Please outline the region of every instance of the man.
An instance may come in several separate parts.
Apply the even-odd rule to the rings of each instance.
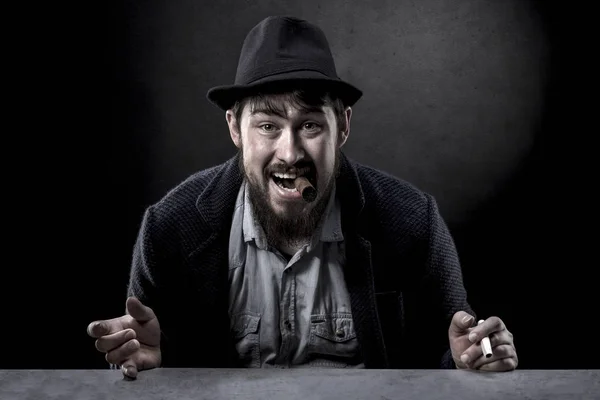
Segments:
[[[109,363],[121,366],[124,374],[134,378],[140,370],[162,367],[255,367],[454,368],[505,371],[517,368],[518,361],[511,334],[499,317],[489,317],[479,326],[467,301],[455,245],[432,197],[400,179],[348,159],[340,150],[349,137],[352,108],[363,92],[338,78],[327,40],[320,28],[297,18],[268,17],[252,29],[243,44],[234,85],[211,88],[208,99],[226,112],[227,124],[238,154],[227,162],[193,175],[146,210],[135,246],[125,316],[89,324],[88,331]],[[481,345],[483,336],[489,336],[493,354],[485,358]]]

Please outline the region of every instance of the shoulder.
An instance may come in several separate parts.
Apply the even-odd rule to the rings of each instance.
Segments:
[[[225,167],[226,163],[223,163],[209,168],[198,171],[188,177],[168,191],[159,201],[156,205],[163,205],[169,203],[179,203],[189,201],[195,202],[197,198],[209,184]]]
[[[224,163],[202,170],[198,171],[189,176],[172,188],[161,198],[150,206],[157,211],[168,212],[175,210],[179,213],[183,210],[194,209],[198,198],[210,183],[224,167]]]
[[[366,205],[372,207],[386,211],[392,211],[396,212],[403,210],[420,213],[427,212],[432,196],[415,185],[386,171],[362,164],[355,163],[356,170],[365,199]]]
[[[190,175],[171,189],[156,202],[148,206],[145,215],[145,222],[160,230],[166,231],[177,230],[203,224],[200,213],[197,206],[198,199],[204,193],[214,180],[219,178],[227,167],[233,161],[229,160],[227,162],[198,171]]]
[[[422,190],[412,183],[385,171],[366,165],[354,162],[355,167],[365,199],[365,211],[369,218],[369,223],[390,233],[419,236],[426,236],[430,228],[431,212],[436,209],[435,200],[432,195]]]

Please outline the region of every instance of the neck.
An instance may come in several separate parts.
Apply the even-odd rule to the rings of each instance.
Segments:
[[[297,253],[303,246],[309,242],[309,238],[303,239],[297,239],[299,238],[293,240],[280,243],[276,246],[278,250],[286,256],[291,257]]]

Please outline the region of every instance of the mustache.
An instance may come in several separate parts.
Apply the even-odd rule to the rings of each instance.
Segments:
[[[297,174],[306,174],[316,169],[312,162],[301,162],[289,167],[286,163],[279,163],[270,165],[266,170],[267,174],[270,175],[274,173],[279,173],[286,174],[284,173]]]

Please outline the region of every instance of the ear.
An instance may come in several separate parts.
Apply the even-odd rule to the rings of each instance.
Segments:
[[[241,134],[239,125],[232,110],[226,110],[226,119],[229,129],[231,138],[233,142],[237,148],[241,148],[242,143],[241,142]]]
[[[350,131],[350,125],[352,113],[352,111],[351,107],[347,107],[344,113],[345,119],[344,130],[343,128],[340,132],[339,143],[339,147],[342,147],[346,142],[348,138]]]

